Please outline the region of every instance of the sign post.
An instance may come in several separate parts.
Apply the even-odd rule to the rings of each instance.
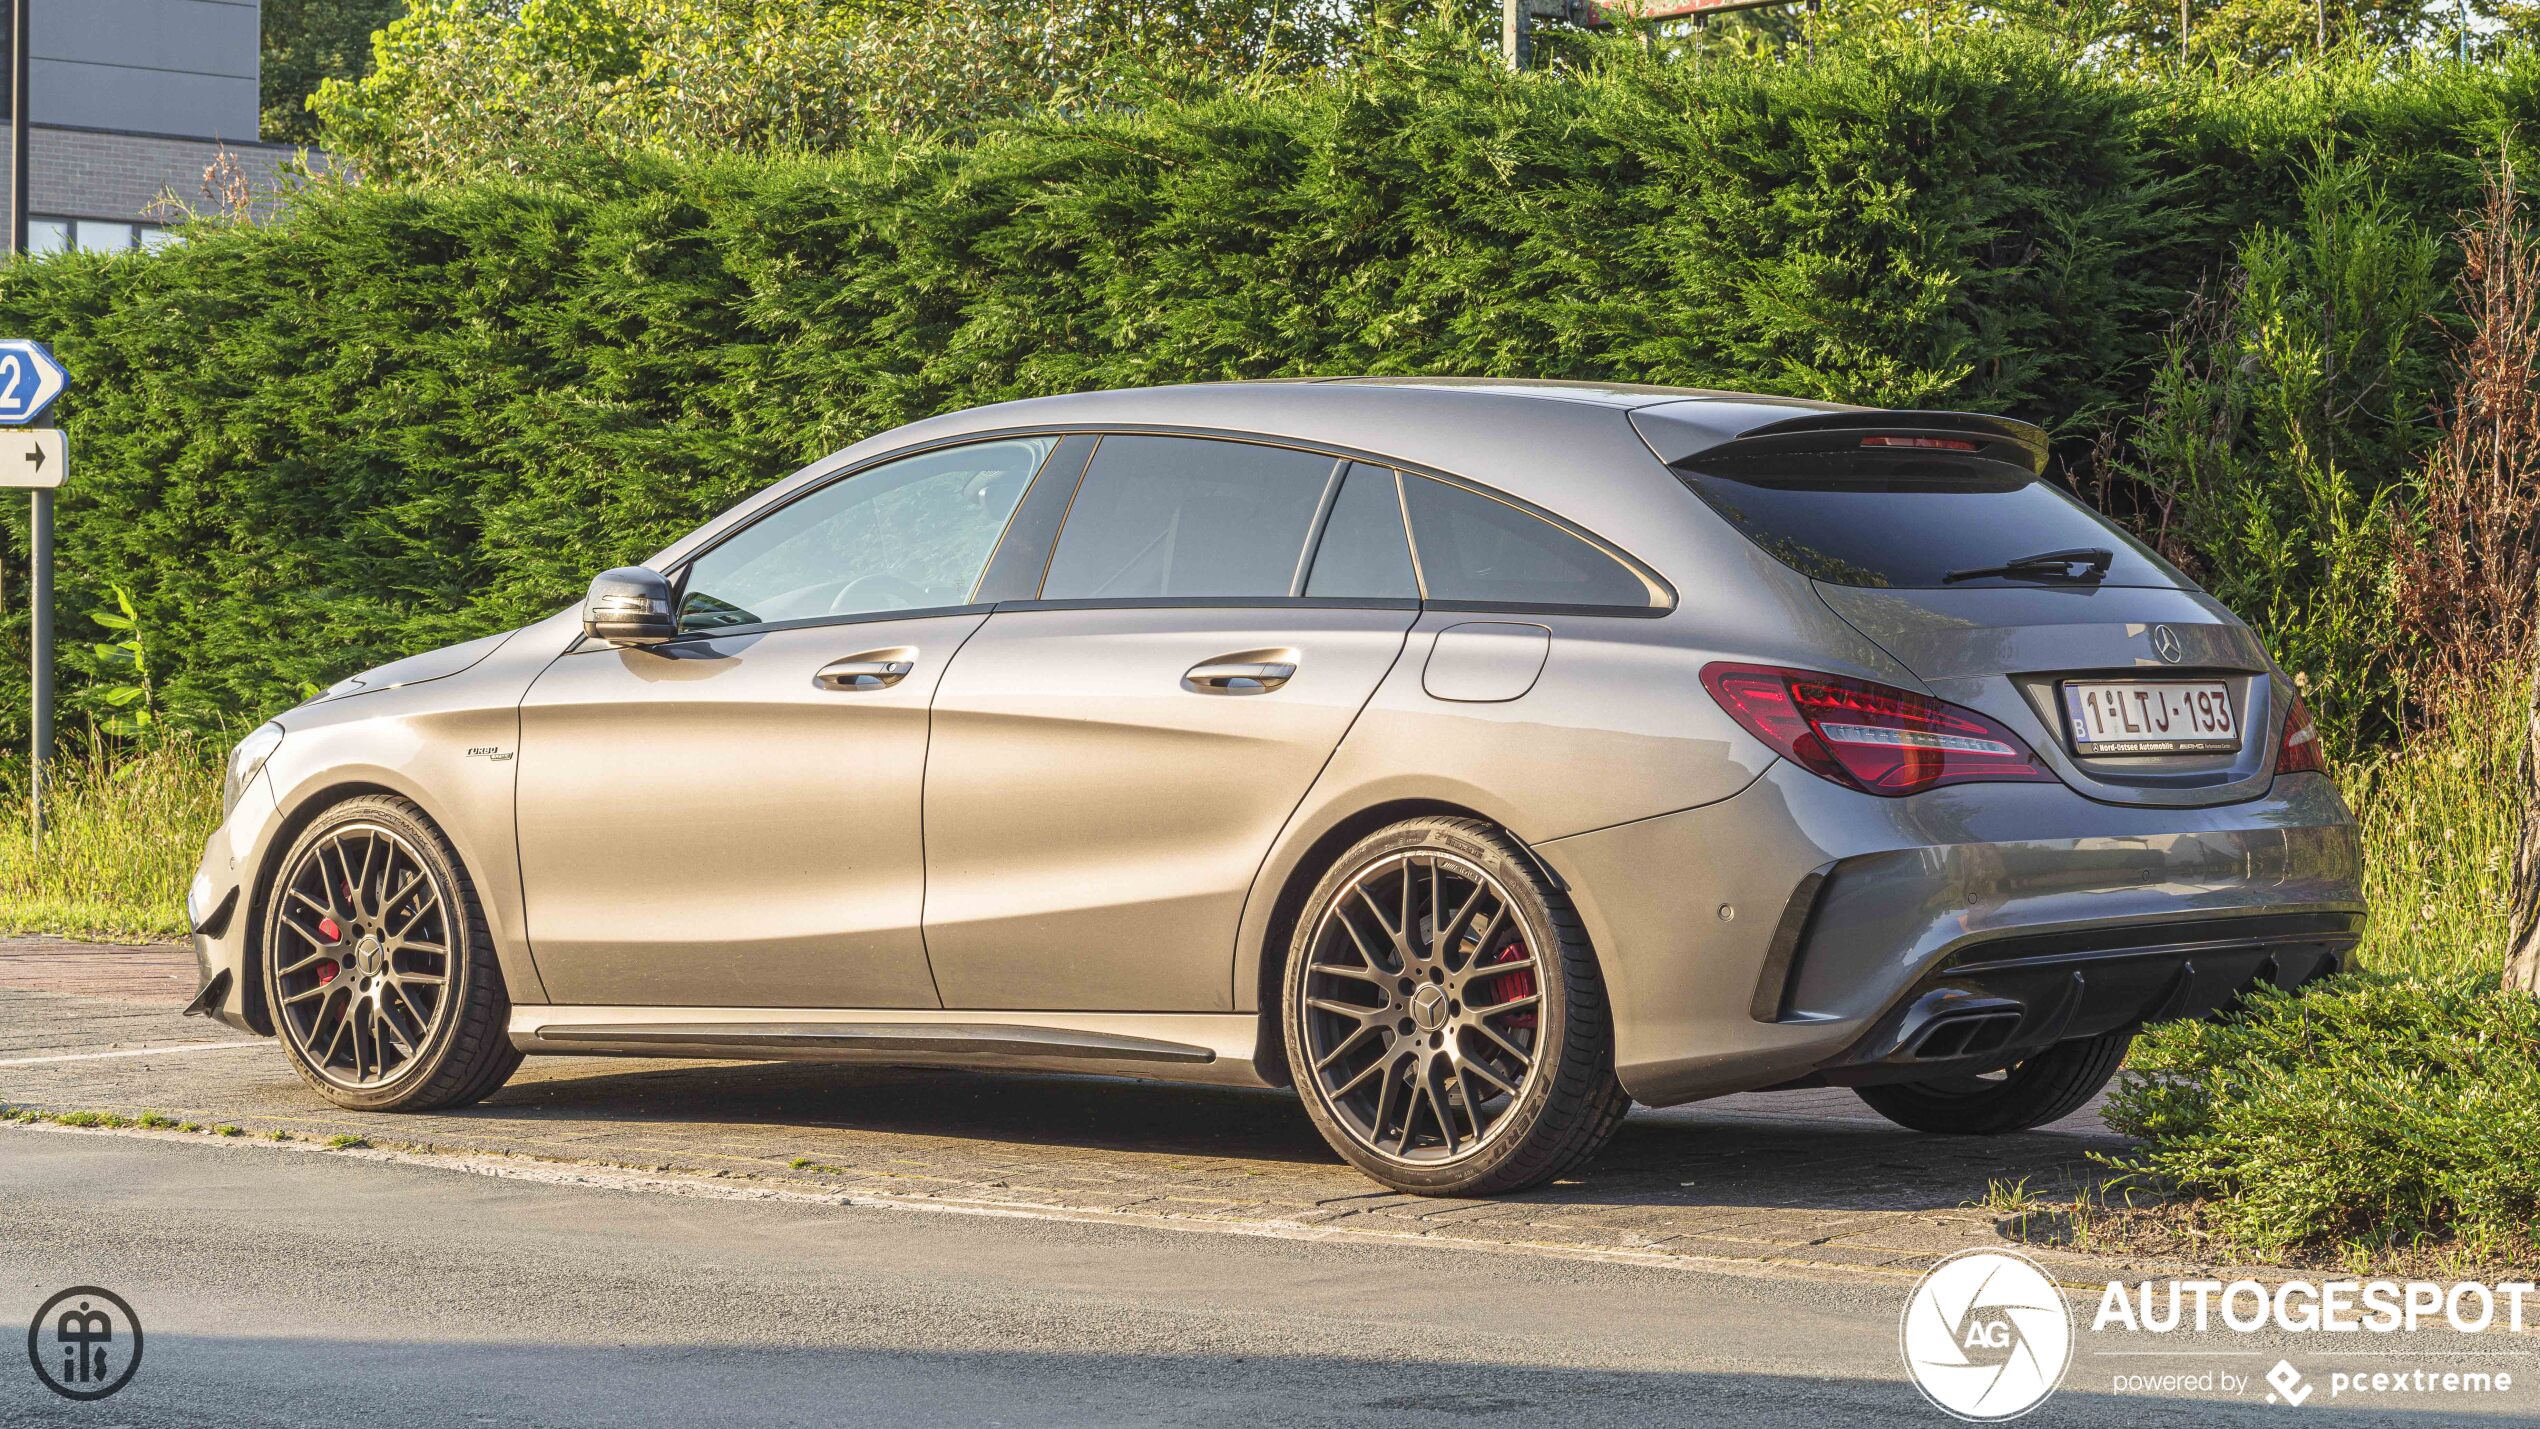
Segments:
[[[31,623],[30,827],[39,844],[42,836],[44,764],[48,756],[53,714],[52,548],[53,544],[53,493],[66,477],[69,464],[66,437],[58,430],[31,427],[66,389],[67,375],[43,344],[27,339],[0,339],[0,487],[29,488],[31,500],[29,596]]]

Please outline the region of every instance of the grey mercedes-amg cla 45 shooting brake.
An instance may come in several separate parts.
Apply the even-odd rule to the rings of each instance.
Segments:
[[[1531,1185],[1580,1164],[1627,1109],[1770,1088],[1846,1085],[1895,1122],[1937,1133],[2000,1133],[2069,1115],[2108,1080],[2138,1026],[2217,1011],[2260,981],[2290,988],[2339,967],[2361,927],[2358,845],[2300,699],[2246,626],[2166,563],[2042,477],[2043,435],[2019,421],[1657,388],[1473,380],[1327,380],[1090,393],[960,411],[871,438],[780,481],[545,621],[357,674],[242,741],[189,906],[204,978],[195,1009],[274,1037],[316,1092],[351,1109],[449,1108],[487,1096],[527,1053],[797,1059],[1104,1074],[1294,1090],[1339,1154],[1403,1191],[1476,1194]]]

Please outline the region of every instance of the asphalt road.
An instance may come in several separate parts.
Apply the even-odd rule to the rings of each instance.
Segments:
[[[140,1314],[149,1339],[141,1372],[115,1399],[84,1406],[52,1398],[11,1347],[0,1367],[0,1421],[15,1425],[868,1424],[1583,1424],[1943,1424],[1903,1380],[1894,1335],[1906,1285],[1891,1277],[1737,1274],[1476,1249],[1438,1249],[788,1200],[731,1199],[523,1180],[260,1143],[0,1127],[0,1317],[25,1316],[53,1290],[84,1282],[118,1290]],[[2284,1408],[2091,1392],[2108,1370],[2088,1357],[2029,1424],[2286,1422]],[[2327,1422],[2459,1423],[2468,1404],[2358,1417],[2321,1398],[2291,1418]]]

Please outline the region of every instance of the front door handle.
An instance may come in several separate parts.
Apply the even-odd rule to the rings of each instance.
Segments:
[[[1234,694],[1265,693],[1279,689],[1295,675],[1297,666],[1290,662],[1248,661],[1206,662],[1190,669],[1184,677],[1184,687],[1203,693]]]
[[[827,690],[849,692],[881,689],[895,685],[913,671],[915,650],[906,647],[864,652],[835,661],[819,669],[812,678],[816,686]]]

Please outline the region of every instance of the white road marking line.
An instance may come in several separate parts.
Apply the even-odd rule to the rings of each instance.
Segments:
[[[0,1068],[89,1060],[154,1056],[227,1049],[261,1048],[269,1045],[262,1041],[225,1041],[212,1043],[180,1044],[159,1047],[0,1060]]]

